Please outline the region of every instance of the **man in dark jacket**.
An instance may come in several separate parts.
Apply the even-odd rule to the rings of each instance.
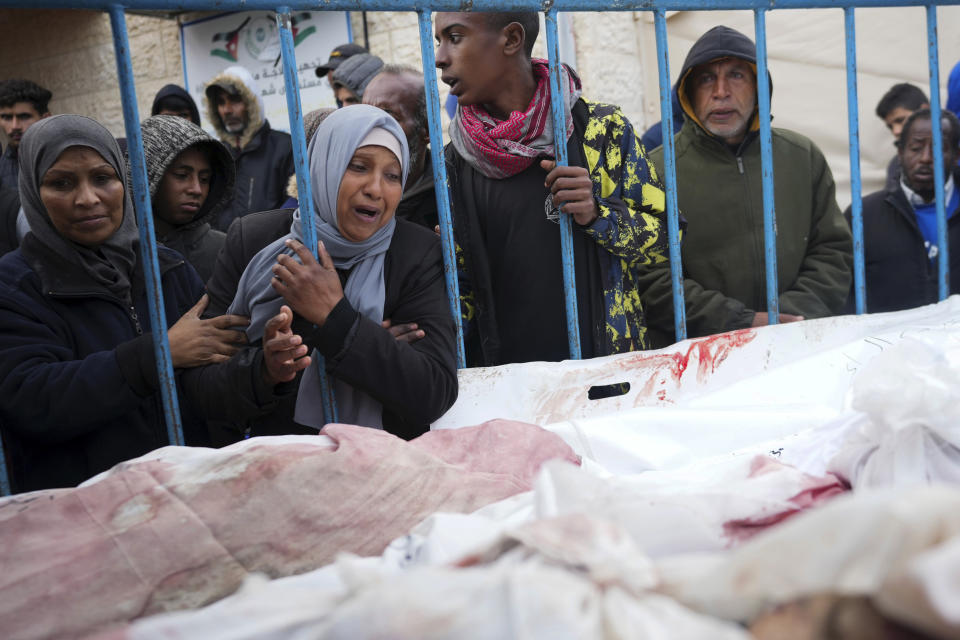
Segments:
[[[423,74],[412,67],[397,65],[386,65],[368,84],[363,95],[363,103],[375,106],[387,112],[397,120],[406,135],[410,152],[411,166],[402,199],[396,213],[397,217],[405,219],[433,230],[438,223],[432,163],[428,145],[429,137]]]
[[[233,220],[251,212],[273,209],[280,206],[286,199],[285,191],[288,179],[295,171],[291,139],[289,134],[271,129],[263,114],[263,105],[259,91],[249,71],[234,65],[209,81],[205,88],[207,117],[213,125],[219,138],[230,150],[236,164],[236,185],[232,203],[221,211],[214,227],[225,231]]]
[[[705,33],[690,49],[675,88],[687,119],[676,139],[678,204],[689,225],[682,249],[687,328],[691,337],[768,324],[764,259],[763,209],[755,48],[752,40],[732,29],[720,25]],[[852,279],[852,236],[835,201],[835,184],[822,152],[808,138],[786,129],[772,129],[780,317],[780,322],[828,316],[842,311]],[[642,276],[649,285],[643,298],[652,330],[657,329],[657,346],[673,343],[674,320],[671,283],[668,269],[647,269]],[[660,176],[664,173],[663,147],[650,153]]]
[[[569,356],[559,225],[560,208],[574,219],[574,264],[582,356],[591,357],[642,349],[646,346],[646,324],[633,269],[639,264],[666,261],[667,240],[663,192],[629,122],[617,106],[582,100],[579,77],[565,65],[561,71],[569,167],[556,167],[547,62],[530,58],[539,27],[537,13],[436,13],[437,66],[460,106],[450,128],[451,144],[446,150],[457,245],[464,270],[461,286],[467,318],[467,354],[470,364],[496,365],[515,362],[564,360]]]
[[[898,156],[902,169],[900,183],[894,188],[873,193],[863,198],[863,220],[866,275],[866,307],[869,312],[897,311],[933,303],[938,300],[938,247],[934,177],[934,164],[930,110],[924,109],[911,114],[903,126],[898,143]],[[942,114],[945,212],[948,218],[947,222],[951,279],[950,294],[960,293],[960,216],[956,215],[960,207],[960,169],[956,164],[960,151],[960,123],[950,111],[944,110]],[[846,214],[849,220],[852,211],[848,208]]]
[[[189,120],[199,127],[201,123],[199,113],[196,103],[186,90],[176,84],[168,84],[161,88],[156,95],[151,110],[151,115],[173,115]]]

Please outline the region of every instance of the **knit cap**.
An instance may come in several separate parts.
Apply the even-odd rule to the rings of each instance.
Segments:
[[[233,193],[236,173],[234,161],[229,151],[224,145],[188,120],[177,116],[165,115],[156,115],[145,119],[141,124],[142,135],[150,195],[154,198],[167,169],[177,156],[189,147],[199,145],[207,152],[213,174],[210,191],[204,204],[194,222],[206,219],[220,211],[229,201]]]
[[[384,64],[380,58],[371,54],[358,54],[347,59],[334,71],[333,78],[334,85],[341,85],[351,90],[358,98],[362,98],[363,91],[372,79],[380,72]]]

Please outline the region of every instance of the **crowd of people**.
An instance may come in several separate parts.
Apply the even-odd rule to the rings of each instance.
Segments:
[[[243,67],[229,67],[206,83],[203,108],[216,136],[200,129],[200,110],[185,89],[164,86],[141,124],[170,346],[188,445],[221,446],[252,435],[315,433],[323,426],[320,362],[329,374],[341,421],[381,429],[408,439],[420,435],[457,400],[456,335],[446,296],[422,72],[384,62],[357,45],[338,46],[316,74],[329,80],[339,107],[304,115],[318,257],[305,245],[290,135],[270,128],[255,79]],[[641,137],[617,106],[585,98],[576,72],[563,65],[564,118],[569,166],[557,166],[547,63],[531,56],[539,25],[537,13],[439,13],[435,15],[436,63],[458,104],[444,155],[449,180],[467,361],[472,366],[563,360],[568,352],[558,216],[573,216],[576,293],[584,358],[665,346],[673,341],[673,312],[663,182],[662,131],[657,127]],[[49,114],[51,92],[25,79],[0,82],[0,123],[9,139],[0,168],[0,429],[15,490],[69,485],[167,443],[124,143],[87,116]],[[692,45],[674,88],[678,195],[682,221],[682,257],[688,333],[693,337],[767,324],[757,88],[758,79],[753,41],[733,29],[718,25]],[[876,111],[895,136],[897,148],[886,189],[863,198],[868,311],[893,311],[936,301],[937,243],[930,112],[920,89],[898,84],[882,100]],[[773,128],[780,323],[829,316],[850,310],[853,256],[850,225],[837,204],[831,170],[817,145],[798,132]],[[943,110],[945,189],[953,268],[960,274],[957,173],[960,127],[953,113]]]

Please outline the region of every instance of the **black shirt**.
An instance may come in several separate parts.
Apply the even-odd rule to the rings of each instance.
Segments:
[[[547,174],[537,161],[521,173],[504,179],[492,179],[469,167],[463,177],[478,213],[478,221],[489,267],[493,307],[500,338],[500,364],[535,361],[559,361],[569,358],[559,223],[547,219],[547,198],[550,191],[543,185]],[[578,292],[584,289],[583,280],[589,277],[589,239],[574,223],[574,252]],[[578,294],[582,356],[586,358],[593,356],[593,340],[591,336],[590,306]]]

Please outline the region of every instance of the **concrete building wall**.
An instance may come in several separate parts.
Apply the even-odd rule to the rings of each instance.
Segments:
[[[54,95],[50,107],[52,113],[78,113],[88,115],[100,121],[115,135],[122,136],[124,127],[110,23],[106,13],[82,10],[37,10],[1,9],[0,14],[0,80],[17,77],[27,78],[51,90]],[[178,26],[176,21],[162,18],[128,15],[127,20],[140,115],[148,115],[153,98],[159,88],[168,83],[183,84]]]
[[[0,79],[24,76],[54,91],[52,113],[83,113],[98,119],[116,135],[123,135],[123,122],[109,19],[105,13],[85,10],[0,10]],[[635,14],[618,12],[606,14],[574,13],[573,28],[577,65],[584,87],[584,96],[620,104],[631,119],[641,128],[644,121],[643,82]],[[148,114],[153,95],[166,83],[183,84],[179,22],[192,20],[204,14],[190,14],[177,20],[131,15],[127,19],[141,116]],[[417,15],[412,12],[368,12],[367,31],[372,52],[388,62],[406,64],[421,69],[421,60]],[[363,43],[363,13],[353,12],[352,24],[355,41]],[[546,57],[545,37],[541,34],[534,51],[535,56]],[[440,82],[441,100],[446,100],[447,88]]]

